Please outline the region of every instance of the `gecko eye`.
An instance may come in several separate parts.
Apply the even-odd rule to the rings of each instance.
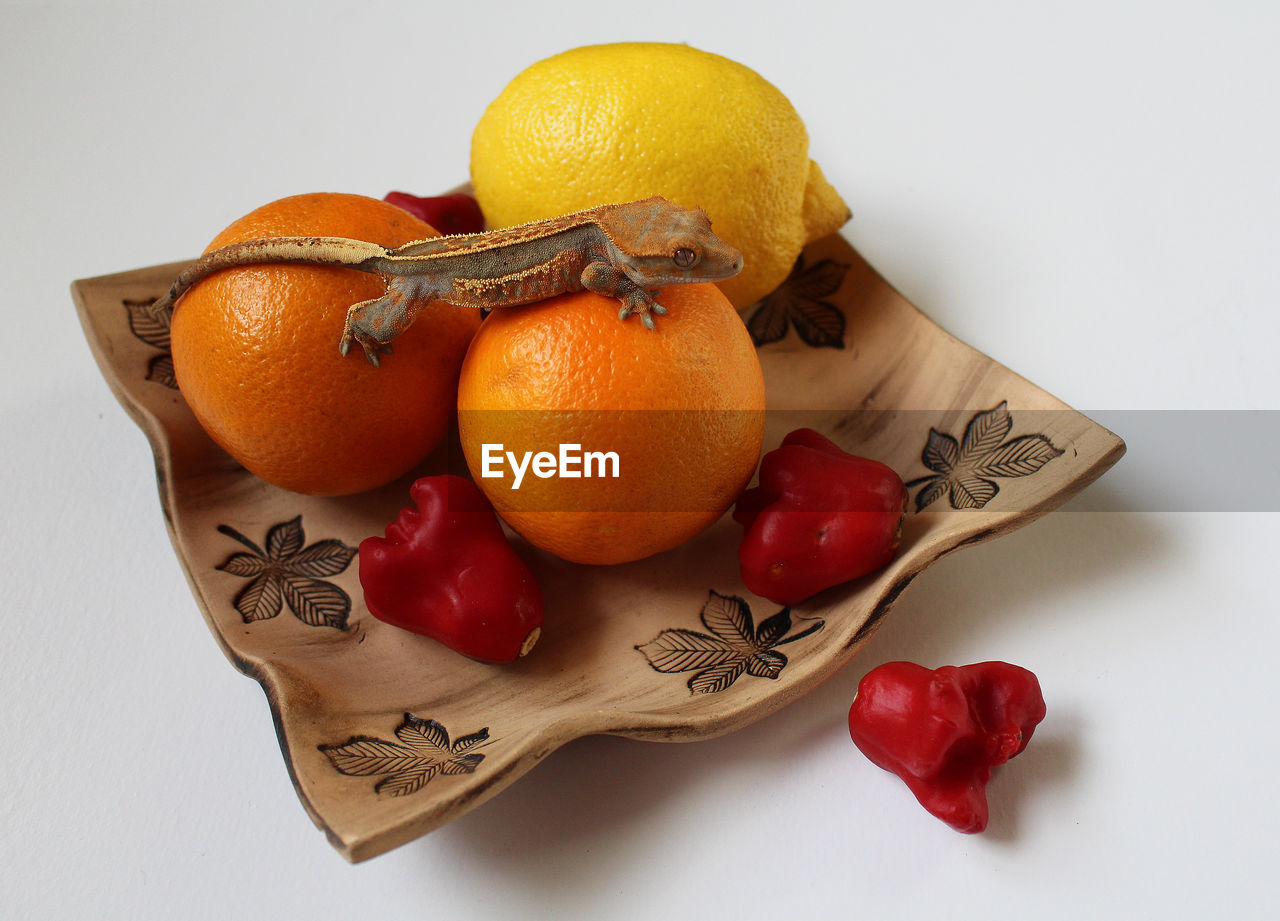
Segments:
[[[694,265],[697,260],[697,255],[694,250],[687,248],[678,248],[673,255],[673,260],[676,265],[681,268],[689,268]]]

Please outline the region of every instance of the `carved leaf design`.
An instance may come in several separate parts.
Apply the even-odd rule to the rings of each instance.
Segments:
[[[430,757],[440,757],[450,754],[450,742],[448,734],[443,725],[434,720],[410,719],[406,713],[406,719],[395,731],[397,738],[411,749]]]
[[[734,683],[741,674],[745,671],[747,659],[743,657],[738,657],[732,661],[723,663],[712,667],[701,672],[688,681],[689,689],[696,694],[715,693],[724,690]]]
[[[755,645],[755,628],[749,607],[744,600],[736,596],[725,596],[712,591],[702,610],[701,618],[705,626],[733,649],[751,650]]]
[[[148,365],[147,380],[161,384],[172,389],[178,389],[178,386],[172,356],[167,353],[153,357]]]
[[[487,727],[475,733],[460,738],[453,743],[450,750],[454,753],[462,753],[487,741],[489,737],[489,733]]]
[[[741,597],[710,592],[699,617],[711,634],[680,628],[664,630],[654,640],[634,648],[642,652],[655,670],[664,673],[697,671],[687,684],[693,693],[715,693],[726,689],[745,673],[758,677],[776,679],[789,660],[773,648],[807,636],[822,628],[824,622],[818,621],[803,631],[787,637],[792,625],[790,609],[786,607],[756,627],[748,604]]]
[[[156,310],[154,298],[143,300],[123,299],[122,303],[127,311],[129,327],[133,335],[145,343],[164,352],[149,361],[145,379],[177,390],[177,383],[170,351],[171,309]]]
[[[267,556],[273,560],[279,560],[292,556],[302,549],[305,540],[300,521],[300,515],[291,520],[272,527],[268,532],[266,546]]]
[[[278,580],[262,575],[250,582],[235,598],[234,605],[245,623],[273,618],[279,614],[282,609],[284,596]]]
[[[922,463],[936,475],[923,477],[908,484],[909,488],[921,487],[916,497],[916,510],[920,511],[946,494],[954,509],[981,509],[998,494],[1000,487],[989,478],[1028,476],[1064,452],[1042,434],[1019,436],[1006,441],[1014,421],[1005,400],[992,409],[977,414],[969,421],[961,441],[931,428],[921,455]]]
[[[1014,439],[999,447],[987,455],[973,468],[975,473],[988,476],[1007,477],[1026,476],[1039,470],[1045,463],[1063,453],[1060,449],[1055,448],[1044,435],[1029,435]]]
[[[707,668],[737,657],[738,653],[722,639],[690,630],[673,629],[665,631],[651,642],[640,648],[655,669],[662,672],[681,672]]]
[[[353,737],[341,746],[322,748],[339,771],[350,776],[375,776],[379,774],[400,772],[414,768],[421,759],[416,755],[406,752],[403,747],[391,742],[369,737]]]
[[[917,512],[950,491],[950,481],[944,477],[929,478],[924,487],[917,496]]]
[[[975,509],[984,507],[998,492],[998,487],[990,481],[978,477],[961,475],[951,480],[951,502],[953,507],[959,509]]]
[[[394,731],[397,742],[366,736],[354,736],[342,744],[318,746],[337,771],[349,776],[384,776],[373,788],[376,793],[397,796],[407,795],[418,791],[439,774],[454,776],[473,773],[486,756],[470,751],[488,741],[489,735],[487,727],[451,742],[446,728],[436,720],[425,719],[406,713]]]
[[[245,578],[250,578],[263,572],[267,565],[267,561],[253,554],[237,553],[231,556],[219,566],[220,570]]]
[[[421,764],[416,767],[395,773],[375,784],[374,789],[376,793],[385,793],[392,796],[398,796],[407,795],[418,791],[437,775],[441,766],[437,764]]]
[[[748,332],[757,347],[783,339],[790,327],[789,311],[786,305],[771,302],[769,295],[765,297],[747,321]]]
[[[469,754],[456,757],[445,762],[441,769],[444,774],[453,776],[472,773],[484,758],[482,754]]]
[[[141,341],[165,352],[170,349],[171,312],[167,310],[155,310],[155,299],[141,300],[124,299],[123,303],[128,313],[130,331]]]
[[[333,584],[297,574],[286,570],[281,572],[279,580],[284,599],[297,618],[311,626],[328,626],[343,629],[351,606],[351,600],[344,590]]]
[[[357,551],[335,539],[326,539],[307,546],[300,516],[269,528],[264,549],[229,525],[219,525],[218,530],[236,540],[250,551],[231,554],[217,569],[251,581],[236,596],[233,603],[245,623],[274,618],[287,606],[300,621],[309,625],[346,629],[346,621],[351,609],[351,599],[342,588],[321,578],[339,574],[347,568]]]
[[[1012,418],[1007,408],[1006,400],[993,409],[976,415],[967,426],[960,449],[960,464],[964,465],[997,449],[1012,427]]]
[[[326,539],[313,544],[291,555],[290,565],[293,572],[315,578],[320,578],[337,575],[346,569],[352,558],[351,548],[334,539]]]
[[[772,679],[776,679],[788,661],[785,655],[774,650],[762,650],[747,661],[747,670],[752,676]]]
[[[806,269],[802,253],[787,279],[776,289],[761,300],[747,322],[748,331],[757,346],[781,340],[792,325],[803,342],[812,347],[844,348],[845,316],[838,307],[823,299],[838,292],[850,266],[827,258]]]
[[[838,308],[826,301],[795,298],[791,302],[790,319],[799,336],[808,346],[844,349],[843,339],[846,323],[845,316]]]
[[[785,608],[762,622],[755,635],[755,644],[758,649],[769,649],[780,641],[791,628],[791,620],[789,608]]]
[[[929,469],[942,473],[950,473],[958,463],[960,455],[959,444],[950,436],[939,432],[931,428],[922,459],[925,464]]]
[[[803,270],[803,255],[798,259],[788,280],[790,292],[807,300],[816,301],[835,294],[840,288],[849,269],[849,265],[826,259],[820,261],[807,270]]]

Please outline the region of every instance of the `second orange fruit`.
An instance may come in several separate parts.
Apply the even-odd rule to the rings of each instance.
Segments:
[[[504,519],[531,543],[574,563],[607,564],[636,560],[679,545],[707,528],[733,503],[754,472],[763,439],[765,399],[763,376],[752,342],[737,312],[714,284],[668,286],[656,299],[669,310],[651,331],[635,319],[619,320],[617,301],[587,292],[561,296],[526,307],[496,310],[484,321],[464,361],[459,387],[458,418],[463,449],[474,478]],[[571,465],[559,466],[563,451]],[[523,477],[514,469],[524,460]]]

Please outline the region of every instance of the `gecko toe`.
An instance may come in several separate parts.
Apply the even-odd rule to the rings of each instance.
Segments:
[[[628,299],[619,310],[619,318],[624,321],[634,314],[638,315],[644,327],[650,330],[656,329],[654,316],[666,314],[667,310],[653,301],[634,297]]]
[[[380,367],[380,354],[393,354],[393,350],[390,344],[381,342],[377,339],[361,333],[349,327],[344,333],[338,345],[338,351],[343,358],[349,354],[353,343],[359,343],[366,359],[373,367]]]
[[[394,350],[390,342],[383,342],[374,337],[366,335],[359,338],[364,349],[366,357],[370,364],[375,367],[380,367],[380,355],[394,355]]]

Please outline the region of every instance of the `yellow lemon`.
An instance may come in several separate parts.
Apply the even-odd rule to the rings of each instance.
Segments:
[[[472,137],[471,176],[477,198],[491,227],[504,227],[600,205],[661,195],[681,205],[706,210],[717,234],[744,254],[742,274],[717,284],[737,309],[744,309],[784,281],[804,244],[830,234],[850,217],[849,209],[808,155],[809,141],[805,125],[787,98],[755,71],[730,59],[680,44],[634,42],[580,47],[538,62],[515,77],[485,111]]]

